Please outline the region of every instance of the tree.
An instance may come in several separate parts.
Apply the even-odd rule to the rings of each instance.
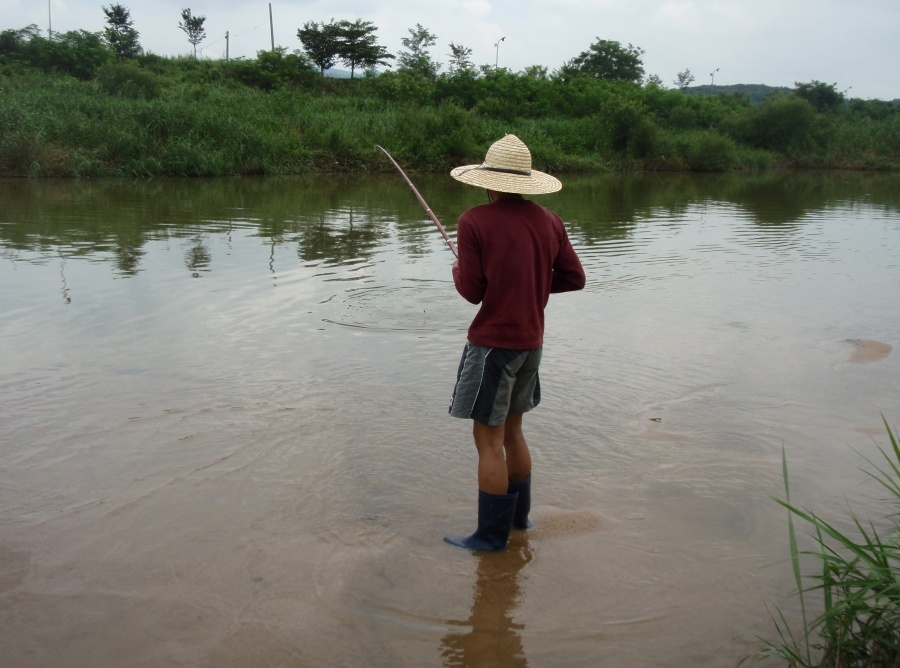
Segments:
[[[472,53],[472,49],[451,42],[449,45],[451,52],[449,55],[450,59],[450,68],[451,74],[456,73],[465,73],[474,71],[474,65],[471,59]]]
[[[329,23],[310,21],[304,24],[303,28],[298,29],[297,35],[301,42],[304,50],[312,61],[319,67],[321,73],[324,77],[324,72],[335,65],[341,53],[340,26],[332,19]]]
[[[341,21],[338,25],[339,49],[339,57],[344,64],[350,67],[352,79],[358,66],[369,70],[379,65],[389,66],[388,59],[394,59],[393,55],[387,52],[385,48],[377,44],[375,33],[377,29],[373,23],[359,19],[353,22]]]
[[[643,64],[641,58],[643,50],[630,44],[625,48],[618,41],[602,40],[598,38],[596,42],[590,46],[589,50],[583,52],[564,65],[561,72],[564,76],[579,75],[584,75],[603,80],[622,82],[639,82],[644,74]]]
[[[198,44],[206,38],[206,32],[204,26],[206,16],[192,16],[191,9],[184,9],[181,14],[183,21],[179,23],[179,27],[187,34],[189,43],[193,44],[195,60],[196,58],[196,48]]]
[[[142,53],[142,49],[138,40],[139,34],[133,27],[133,22],[128,9],[118,3],[109,7],[103,6],[102,9],[107,18],[107,26],[104,31],[104,37],[111,48],[120,59],[134,58]]]
[[[821,112],[834,109],[842,105],[845,100],[843,93],[839,92],[836,87],[836,83],[830,85],[814,80],[808,83],[803,83],[795,82],[795,93],[800,97],[804,99],[814,106],[816,110]]]
[[[31,24],[26,27],[18,30],[12,29],[8,29],[0,32],[0,61],[4,58],[19,55],[24,48],[29,42],[33,42],[41,38],[41,32],[36,24]]]
[[[429,79],[435,79],[440,68],[440,64],[433,60],[427,50],[436,43],[437,36],[418,23],[414,29],[409,29],[410,36],[401,39],[401,43],[407,51],[399,55],[400,70],[422,75]]]
[[[694,76],[688,68],[683,71],[678,73],[675,81],[673,82],[678,89],[682,90],[691,84],[695,80]]]
[[[521,72],[522,76],[533,79],[544,81],[549,80],[549,71],[547,66],[541,65],[529,65]]]

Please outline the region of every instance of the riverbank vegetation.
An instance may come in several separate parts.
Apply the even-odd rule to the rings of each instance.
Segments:
[[[894,506],[885,527],[877,528],[873,522],[864,522],[851,512],[852,531],[844,531],[815,513],[791,503],[787,463],[784,459],[785,499],[777,501],[789,511],[789,533],[791,557],[804,627],[800,633],[794,633],[783,615],[778,614],[775,620],[777,640],[765,641],[766,648],[759,657],[777,657],[790,667],[863,668],[880,668],[900,665],[900,525],[896,507],[900,502],[900,443],[885,420],[885,425],[891,446],[887,451],[880,449],[883,461],[880,465],[867,460],[873,470],[866,472],[883,487]],[[811,532],[813,550],[801,551],[794,521],[802,522]],[[802,571],[802,557],[811,558],[818,567],[818,573],[809,578]]]
[[[211,60],[161,57],[135,49],[137,35],[77,31],[42,38],[35,26],[0,33],[0,176],[197,176],[387,170],[392,167],[373,146],[384,145],[407,169],[440,170],[481,159],[490,142],[510,131],[524,138],[531,147],[536,168],[554,172],[591,172],[669,170],[722,171],[785,167],[889,169],[900,167],[900,107],[889,102],[848,100],[831,85],[814,81],[754,103],[745,95],[690,95],[682,89],[667,89],[657,77],[644,77],[639,48],[601,40],[554,72],[537,65],[520,72],[489,66],[473,67],[466,47],[451,44],[451,67],[442,74],[424,50],[434,36],[420,26],[411,31],[397,70],[342,79],[324,77],[309,54],[278,47],[247,60]],[[603,69],[612,49],[617,63],[630,62],[630,71],[614,76]],[[378,45],[375,63],[393,57]]]

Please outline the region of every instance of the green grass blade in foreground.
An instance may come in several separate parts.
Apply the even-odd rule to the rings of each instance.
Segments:
[[[786,451],[783,445],[782,450],[782,458],[783,476],[787,505],[789,511],[788,518],[789,542],[792,565],[800,603],[803,628],[808,629],[802,573],[800,566],[800,555],[796,535],[796,531],[790,506],[790,489]],[[807,662],[809,661],[810,653],[809,638],[807,633],[804,638]]]
[[[853,539],[811,511],[801,509],[791,504],[786,454],[782,449],[786,500],[773,499],[789,511],[789,533],[792,564],[800,598],[805,650],[800,646],[781,610],[778,619],[771,615],[780,642],[761,639],[765,647],[757,656],[783,659],[789,666],[867,667],[900,666],[900,524],[894,521],[881,533],[872,522],[864,523],[850,510],[850,516],[858,537]],[[890,466],[868,474],[890,491],[895,502],[900,500],[900,446],[894,433],[885,420],[895,462],[885,450],[880,450]],[[802,553],[798,548],[794,516],[812,526],[816,550]],[[812,577],[819,582],[804,588],[800,564],[800,554],[815,557],[820,563],[819,575]],[[805,595],[822,590],[823,612],[810,622],[806,616]]]

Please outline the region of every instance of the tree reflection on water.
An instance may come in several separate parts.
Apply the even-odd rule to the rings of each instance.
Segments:
[[[419,204],[394,174],[295,177],[144,180],[9,180],[0,182],[0,198],[6,207],[0,223],[0,249],[5,257],[16,250],[72,257],[90,256],[113,263],[119,276],[132,276],[139,273],[148,241],[184,240],[186,264],[193,274],[212,269],[212,259],[201,237],[228,235],[237,227],[277,245],[296,243],[300,261],[333,264],[370,259],[385,243],[396,243],[398,253],[415,261],[441,247],[430,243],[436,233]],[[863,204],[890,210],[900,210],[899,177],[894,174],[855,172],[766,172],[757,174],[564,176],[565,188],[561,195],[536,200],[559,212],[568,225],[574,241],[586,245],[629,237],[638,223],[664,212],[671,218],[712,202],[735,208],[756,226],[799,227],[809,214],[830,207]],[[458,213],[483,200],[477,191],[460,187],[444,175],[415,175],[418,184],[452,236]]]

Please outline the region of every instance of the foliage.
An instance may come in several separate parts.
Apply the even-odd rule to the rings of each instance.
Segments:
[[[449,45],[451,51],[449,55],[450,61],[449,65],[451,74],[470,72],[474,73],[474,65],[471,59],[472,55],[472,49],[451,42]]]
[[[119,61],[105,64],[97,70],[95,79],[98,89],[104,93],[111,95],[120,95],[131,98],[153,99],[160,96],[164,87],[163,80],[157,75],[145,69],[133,61]]]
[[[0,64],[12,64],[36,68],[46,72],[55,72],[70,75],[83,80],[90,80],[98,67],[109,61],[114,57],[99,34],[80,30],[54,34],[53,39],[42,37],[36,25],[31,25],[23,29],[3,31],[0,35]]]
[[[638,83],[643,78],[644,72],[642,60],[643,50],[630,44],[625,48],[617,41],[599,39],[591,45],[588,50],[581,53],[563,66],[561,72],[566,76],[584,75],[609,81]]]
[[[337,62],[341,54],[340,33],[340,26],[332,20],[328,23],[322,22],[308,21],[297,33],[304,50],[308,56],[319,68],[323,76],[326,69],[332,68]]]
[[[694,75],[691,73],[690,69],[686,69],[678,73],[675,81],[674,82],[675,86],[680,90],[682,90],[690,85],[695,79]]]
[[[809,148],[813,141],[816,127],[816,113],[814,107],[804,99],[790,94],[781,94],[769,97],[757,106],[746,109],[743,114],[733,118],[729,125],[729,133],[736,139],[758,148],[780,151],[788,154],[792,154]]]
[[[760,657],[778,657],[791,667],[886,667],[900,664],[900,524],[895,513],[886,529],[879,530],[871,522],[863,523],[852,511],[850,517],[859,537],[851,537],[812,511],[791,504],[786,454],[782,456],[786,499],[776,501],[789,511],[789,533],[791,557],[802,613],[803,629],[801,637],[795,636],[783,614],[773,619],[779,640],[766,642]],[[879,449],[885,464],[881,466],[866,460],[875,469],[866,473],[884,489],[895,504],[900,504],[900,443],[885,420],[891,450]],[[813,530],[814,550],[800,552],[794,524],[795,517]],[[800,565],[801,555],[812,556],[818,563],[821,571],[811,578],[815,583],[806,587]],[[821,594],[823,611],[810,621],[807,616],[807,596],[812,593]]]
[[[371,91],[375,96],[387,102],[392,102],[400,100],[409,103],[423,105],[429,105],[434,97],[435,88],[433,82],[418,74],[403,70],[395,72],[386,72],[376,77],[368,78],[363,82],[367,90]]]
[[[377,43],[376,33],[377,29],[373,23],[359,19],[352,22],[344,20],[336,22],[332,19],[329,23],[309,21],[298,31],[297,35],[310,59],[318,66],[322,75],[340,60],[351,69],[351,78],[354,78],[356,69],[372,70],[380,65],[389,66],[388,61],[394,58],[385,48]]]
[[[844,102],[844,95],[836,90],[836,84],[825,84],[815,80],[810,83],[795,83],[795,89],[796,95],[810,103],[817,111],[822,112],[833,110],[841,106]]]
[[[310,170],[383,169],[383,162],[370,152],[374,142],[390,147],[414,169],[442,169],[460,159],[476,161],[495,138],[510,130],[527,137],[534,157],[551,170],[691,170],[717,171],[785,166],[896,168],[900,165],[900,107],[885,102],[853,100],[823,111],[793,90],[753,105],[745,94],[696,95],[655,85],[561,72],[549,73],[546,67],[532,66],[519,73],[491,66],[470,67],[470,49],[450,44],[458,59],[446,73],[405,68],[350,80],[321,77],[307,55],[280,47],[251,58],[228,61],[143,54],[121,61],[101,35],[80,31],[43,38],[36,26],[0,32],[0,124],[0,175],[175,175],[277,173]],[[370,36],[370,23],[331,22],[330,26],[354,25]],[[426,57],[431,33],[422,30],[420,48]]]
[[[439,63],[432,59],[427,49],[435,45],[437,36],[417,22],[415,28],[408,29],[409,37],[402,38],[401,42],[406,51],[401,53],[398,58],[400,69],[432,80],[436,78],[440,68]]]
[[[703,130],[684,134],[679,137],[679,153],[682,157],[687,167],[694,171],[722,172],[731,169],[738,163],[738,150],[734,142],[729,138],[711,130]]]
[[[111,48],[119,58],[133,58],[139,55],[142,51],[139,41],[139,33],[134,29],[129,10],[120,4],[114,4],[109,7],[103,6],[103,11],[107,18],[107,27],[104,31],[104,37]]]
[[[377,44],[375,33],[377,29],[373,23],[359,19],[353,22],[347,21],[341,21],[338,28],[339,40],[339,55],[343,63],[351,68],[351,79],[357,67],[368,69],[374,68],[380,65],[389,66],[388,60],[395,59],[393,55],[387,52],[385,48]]]
[[[750,102],[755,104],[761,102],[769,96],[779,93],[789,93],[792,89],[784,87],[776,87],[759,84],[710,85],[705,84],[686,88],[684,94],[703,96],[720,96],[727,95],[744,97]]]
[[[181,14],[182,20],[179,24],[179,28],[185,32],[188,38],[189,43],[192,44],[194,57],[196,59],[196,46],[206,38],[206,32],[204,26],[206,16],[193,16],[190,9],[184,9]]]
[[[602,123],[612,151],[621,155],[637,158],[650,157],[655,155],[657,143],[657,128],[654,122],[649,118],[645,108],[639,101],[617,98],[613,98],[603,119]]]
[[[310,86],[318,75],[312,64],[306,56],[298,52],[288,53],[285,47],[276,47],[274,51],[268,50],[258,51],[256,60],[247,60],[235,61],[231,66],[237,79],[247,85],[266,90],[271,90],[289,87]]]

